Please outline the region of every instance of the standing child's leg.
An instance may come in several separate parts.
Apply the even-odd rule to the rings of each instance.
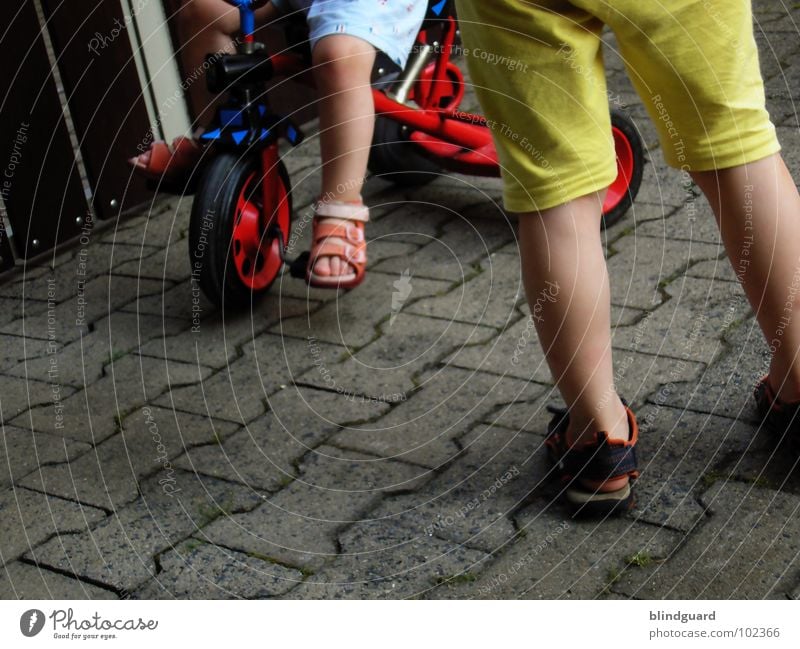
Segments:
[[[569,482],[565,497],[577,511],[605,514],[630,508],[634,504],[628,481],[637,475],[635,450],[638,431],[633,414],[623,405],[614,385],[611,342],[610,293],[600,229],[601,205],[605,190],[617,175],[600,45],[602,23],[590,14],[560,0],[531,3],[518,0],[487,2],[464,0],[457,5],[465,46],[472,52],[491,52],[492,57],[467,57],[476,92],[492,129],[504,180],[504,203],[507,210],[518,214],[520,251],[524,283],[536,330],[555,383],[567,406],[567,417],[556,416],[549,427],[547,442],[562,477]]]
[[[361,205],[361,194],[373,132],[375,117],[370,80],[376,54],[375,48],[363,39],[346,35],[332,35],[322,38],[316,45],[312,53],[315,81],[319,94],[318,109],[319,113],[321,156],[323,161],[321,195],[324,202],[333,201]],[[312,270],[315,275],[323,277],[349,276],[355,271],[345,258],[333,255],[317,255]],[[327,218],[323,221],[334,226],[338,224],[346,225],[347,219]],[[326,239],[328,244],[343,243],[341,237],[331,236]]]
[[[613,379],[609,281],[599,225],[603,193],[582,197],[551,209],[519,215],[519,242],[526,295],[532,310],[537,333],[554,380],[569,410],[568,443],[583,442],[593,431],[606,430],[611,439],[628,440],[627,414],[615,390]],[[586,485],[604,492],[618,490],[629,478],[621,477],[606,482],[584,481]],[[546,293],[555,299],[540,299]]]
[[[780,155],[773,155],[752,163],[716,171],[696,172],[691,175],[708,199],[714,212],[729,259],[742,285],[768,343],[774,351],[769,372],[769,381],[778,398],[786,403],[800,401],[800,271],[800,195]]]

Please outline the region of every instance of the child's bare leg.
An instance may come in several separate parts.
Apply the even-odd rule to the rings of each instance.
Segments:
[[[322,38],[316,45],[312,54],[315,81],[319,94],[319,111],[321,155],[323,165],[321,195],[330,199],[349,202],[361,200],[361,194],[374,127],[374,108],[370,80],[376,54],[374,47],[362,39],[345,35],[333,35]],[[313,269],[316,274],[336,276],[353,272],[349,264],[337,257],[323,257],[318,259]]]
[[[800,400],[800,271],[800,195],[780,155],[777,154],[753,163],[723,170],[693,173],[692,177],[704,192],[713,209],[729,259],[742,285],[768,343],[775,347],[769,372],[770,383],[782,401],[791,402]]]
[[[610,331],[610,296],[608,276],[601,238],[600,225],[602,194],[592,194],[551,209],[519,215],[519,235],[524,284],[534,323],[554,380],[570,411],[567,435],[570,444],[595,431],[606,431],[612,439],[628,440],[628,428],[625,410],[614,388]],[[586,481],[587,486],[605,491],[621,489],[629,478],[623,477],[608,481],[603,485]]]

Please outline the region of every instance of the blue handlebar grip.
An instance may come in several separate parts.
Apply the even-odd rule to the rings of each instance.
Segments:
[[[241,26],[241,31],[244,36],[252,36],[255,30],[255,16],[253,11],[248,7],[240,6]]]
[[[253,35],[255,28],[255,16],[252,8],[253,0],[234,0],[240,11],[241,32],[245,37]]]

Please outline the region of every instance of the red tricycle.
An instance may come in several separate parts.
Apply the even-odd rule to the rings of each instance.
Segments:
[[[213,93],[229,92],[229,99],[217,112],[214,122],[201,137],[201,143],[218,148],[198,183],[191,215],[189,241],[193,278],[211,301],[223,307],[245,307],[267,291],[286,263],[295,277],[305,277],[308,252],[291,261],[285,258],[290,233],[292,209],[289,177],[278,153],[281,138],[296,146],[304,138],[300,130],[289,118],[272,112],[267,103],[267,81],[286,76],[313,86],[308,48],[303,49],[302,42],[280,54],[269,56],[254,40],[253,0],[238,0],[243,37],[236,54],[209,57],[208,86]],[[400,185],[418,185],[434,180],[443,170],[479,176],[499,176],[497,157],[488,125],[484,117],[459,110],[465,88],[463,74],[451,59],[457,49],[458,25],[450,0],[432,0],[406,68],[392,79],[379,79],[373,88],[376,126],[369,164],[370,171]],[[642,141],[630,119],[619,111],[612,111],[612,125],[619,174],[608,190],[603,208],[603,227],[609,227],[626,213],[638,192],[644,164]]]

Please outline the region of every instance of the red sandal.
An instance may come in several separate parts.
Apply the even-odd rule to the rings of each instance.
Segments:
[[[201,161],[204,150],[192,139],[188,137],[178,137],[173,141],[171,149],[164,141],[156,141],[151,144],[149,150],[137,156],[128,159],[129,164],[141,175],[150,180],[171,183],[178,183],[186,181]]]
[[[369,209],[360,202],[320,201],[316,204],[313,225],[313,242],[306,273],[306,281],[311,287],[352,289],[362,283],[366,269],[366,249],[365,226],[369,219]],[[353,268],[353,272],[343,275],[321,275],[312,271],[318,259],[325,256],[338,257]]]

